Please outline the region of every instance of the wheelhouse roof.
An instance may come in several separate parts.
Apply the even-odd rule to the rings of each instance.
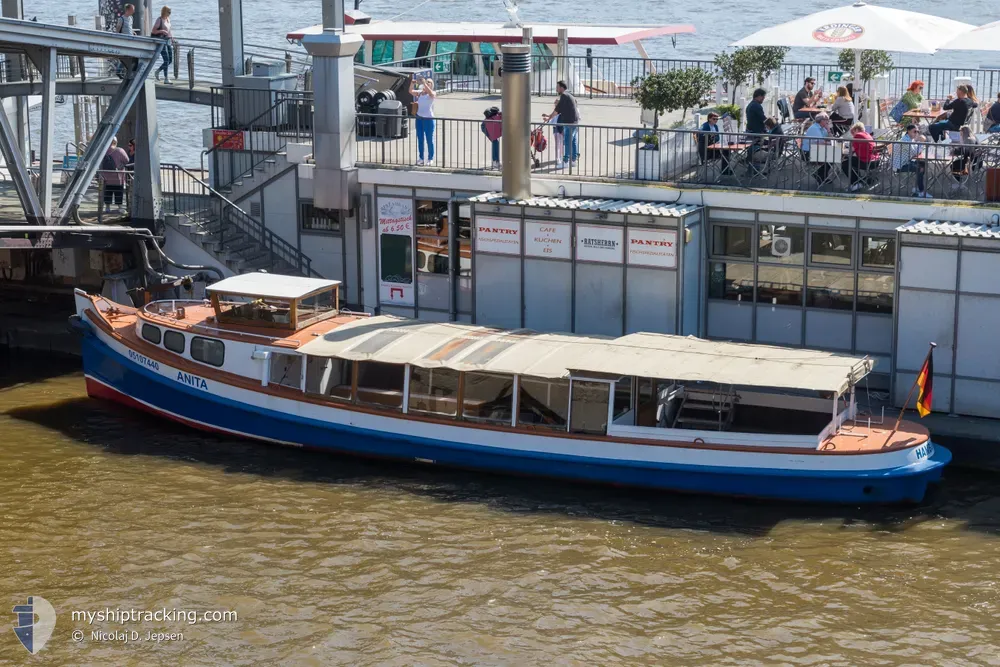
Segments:
[[[211,294],[295,300],[306,298],[332,289],[340,285],[340,281],[265,273],[247,273],[226,278],[207,287],[206,291]]]
[[[315,356],[411,365],[424,368],[446,368],[463,372],[473,371],[560,379],[575,376],[635,376],[747,386],[841,392],[870,372],[874,365],[873,359],[804,349],[710,341],[689,337],[639,332],[615,339],[564,334],[548,334],[525,330],[508,331],[455,323],[433,323],[387,316],[378,316],[345,324],[298,348],[301,353]]]
[[[521,27],[509,27],[503,22],[488,23],[465,22],[455,23],[431,21],[379,21],[370,23],[346,25],[346,32],[362,35],[365,40],[398,40],[502,43],[507,42],[521,42],[523,32]],[[581,45],[618,45],[661,36],[695,33],[695,26],[687,24],[656,26],[625,25],[609,26],[570,24],[525,23],[523,27],[531,27],[535,43],[557,43],[559,29],[566,28],[569,32],[569,43]],[[291,41],[301,40],[305,35],[320,34],[323,30],[322,23],[287,33],[286,38]]]

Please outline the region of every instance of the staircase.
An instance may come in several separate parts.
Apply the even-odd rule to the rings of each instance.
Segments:
[[[702,430],[712,429],[721,431],[726,430],[732,425],[736,400],[736,394],[731,386],[727,389],[720,388],[712,390],[685,389],[684,397],[675,420],[675,427]]]
[[[311,276],[320,276],[311,267],[311,259],[297,248],[275,234],[260,222],[203,181],[199,176],[176,164],[162,164],[161,169],[161,181],[163,185],[163,205],[166,221],[237,274],[262,270],[280,274]]]

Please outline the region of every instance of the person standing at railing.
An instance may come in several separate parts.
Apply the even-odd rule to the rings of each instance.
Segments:
[[[547,121],[553,116],[559,115],[559,123],[563,131],[563,157],[561,165],[557,163],[556,169],[575,164],[579,157],[579,132],[578,123],[580,117],[576,98],[568,91],[568,87],[565,81],[559,80],[556,85],[558,96],[551,115],[543,115],[543,119]]]
[[[500,140],[502,133],[502,114],[499,108],[494,106],[484,111],[485,119],[482,124],[482,130],[491,144],[492,170],[501,170],[500,153]]]
[[[434,105],[436,98],[433,81],[422,77],[415,77],[411,82],[409,91],[416,102],[417,108],[415,123],[416,127],[418,151],[417,166],[429,166],[433,165],[435,153],[434,138],[435,123],[434,114]],[[425,143],[427,158],[425,162]]]
[[[171,83],[168,76],[169,68],[173,61],[173,37],[170,18],[172,11],[169,6],[162,6],[160,17],[154,22],[151,32],[151,35],[166,41],[161,52],[162,62],[161,66],[157,69],[155,77],[159,81],[159,75],[162,70],[164,83],[169,85]]]
[[[117,213],[122,213],[123,198],[126,179],[124,169],[129,160],[128,154],[122,148],[118,147],[118,141],[115,136],[99,166],[99,173],[104,183],[104,193],[103,198],[105,214],[111,213],[112,201],[117,208]]]

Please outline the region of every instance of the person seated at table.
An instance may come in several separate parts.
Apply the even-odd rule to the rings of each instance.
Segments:
[[[910,111],[918,110],[923,101],[922,93],[924,88],[924,82],[920,80],[913,80],[907,90],[902,96],[900,100],[905,106],[904,114]]]
[[[831,121],[829,117],[826,113],[822,112],[817,114],[814,120],[805,131],[804,136],[807,137],[802,140],[802,149],[805,161],[810,161],[811,151],[813,143],[826,143],[830,136]],[[825,182],[829,176],[830,164],[825,162],[816,162],[816,171],[814,175],[820,183]]]
[[[956,182],[952,185],[952,189],[958,189],[961,185],[962,178],[969,175],[970,171],[980,168],[982,160],[978,146],[979,142],[969,126],[965,125],[960,130],[960,140],[953,144],[952,154],[953,158],[950,167],[951,173]]]
[[[915,124],[911,123],[906,126],[906,132],[899,143],[893,144],[892,151],[892,168],[895,173],[916,173],[916,185],[911,192],[913,196],[923,198],[930,198],[925,189],[926,161],[921,155],[923,148],[919,143],[927,141]]]
[[[765,121],[765,128],[768,134],[767,147],[773,147],[779,150],[783,147],[786,140],[784,131],[782,125],[776,117],[768,117]]]
[[[997,95],[997,101],[991,105],[985,117],[985,125],[988,127],[987,132],[992,133],[1000,132],[1000,92]]]
[[[855,120],[856,112],[855,106],[852,98],[846,86],[840,86],[837,90],[837,95],[835,100],[829,109],[829,113],[833,127],[833,132],[835,136],[840,136],[846,131]]]
[[[850,185],[848,190],[853,192],[861,189],[863,180],[869,176],[872,165],[878,161],[878,155],[873,137],[865,131],[864,123],[856,122],[850,127],[849,132],[852,138],[849,157],[842,161],[842,167],[844,172],[849,178]]]
[[[766,115],[762,103],[766,96],[766,91],[762,88],[758,88],[753,92],[752,101],[746,106],[746,132],[750,134],[762,135],[767,133],[765,126]]]
[[[946,132],[957,132],[967,123],[971,110],[979,106],[975,98],[969,96],[970,88],[964,84],[959,86],[956,91],[956,96],[949,95],[942,109],[950,112],[947,119],[933,123],[928,127],[930,135],[934,142],[939,142]]]
[[[815,78],[811,77],[806,77],[803,87],[795,96],[792,107],[794,118],[799,119],[809,118],[812,114],[807,111],[802,111],[802,108],[813,107],[820,101],[822,94],[822,89],[814,92],[815,84]]]
[[[722,145],[722,136],[718,125],[719,117],[718,113],[713,111],[708,114],[706,122],[702,124],[695,136],[699,158],[703,164],[720,159],[722,163],[722,174],[730,174],[728,151],[710,147],[714,145]]]

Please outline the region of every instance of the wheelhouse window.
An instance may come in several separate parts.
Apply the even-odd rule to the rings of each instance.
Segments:
[[[220,367],[224,364],[225,352],[225,347],[223,341],[196,336],[191,339],[190,351],[191,357],[197,361],[213,366]]]
[[[622,377],[617,380],[615,385],[613,418],[617,420],[627,415],[632,409],[632,391],[633,377]]]
[[[610,384],[605,382],[583,381],[574,380],[572,390],[572,401],[570,431],[574,433],[605,434],[607,429],[608,403],[610,396]]]
[[[161,341],[161,330],[157,327],[145,322],[141,328],[141,334],[144,339],[152,344],[159,345]]]
[[[164,332],[163,344],[166,349],[179,354],[183,354],[185,347],[185,337],[182,333],[168,330]]]
[[[442,368],[428,369],[416,367],[411,367],[410,376],[408,412],[452,417],[456,417],[458,413],[458,402],[459,372]]]
[[[542,427],[565,431],[569,409],[569,380],[552,380],[537,378],[521,377],[519,384],[518,415],[518,424],[523,426]]]
[[[513,411],[513,377],[500,375],[476,372],[465,373],[465,389],[463,403],[463,417],[468,420],[491,423],[510,425]]]
[[[403,392],[405,373],[405,366],[380,362],[363,361],[358,363],[357,374],[357,392],[356,399],[358,403],[371,405],[398,410],[402,409]]]

